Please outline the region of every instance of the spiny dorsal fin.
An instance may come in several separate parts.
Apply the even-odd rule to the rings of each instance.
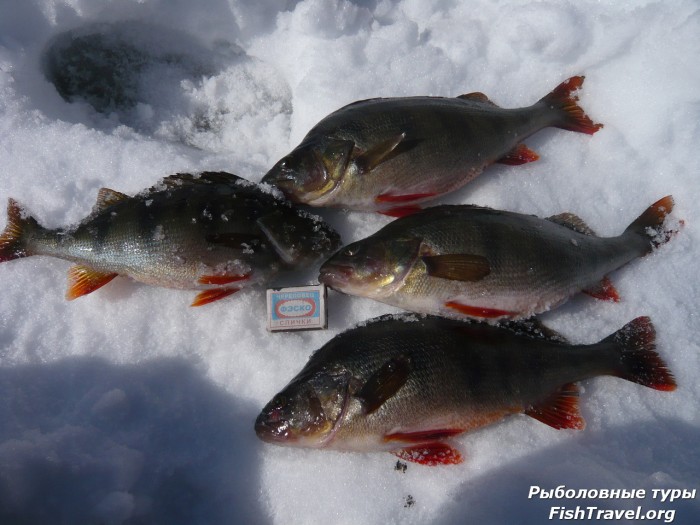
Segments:
[[[542,322],[533,317],[531,318],[514,321],[506,321],[501,323],[501,326],[518,334],[527,336],[531,338],[542,339],[549,341],[563,343],[568,343],[568,341],[563,335],[541,323]]]
[[[118,203],[123,202],[132,198],[126,194],[104,187],[99,189],[96,202],[91,213],[98,213]]]
[[[184,185],[217,183],[230,184],[242,179],[237,175],[226,172],[203,172],[196,175],[188,173],[179,173],[162,178],[159,183],[164,185],[168,188],[178,188]],[[154,189],[158,189],[157,185]]]
[[[487,97],[484,93],[480,92],[471,92],[473,93],[463,94],[458,96],[457,98],[470,101],[484,103],[494,107],[499,107]]]
[[[595,232],[578,216],[572,213],[565,212],[554,216],[548,217],[547,220],[568,228],[578,233],[586,235],[595,236]]]
[[[400,356],[384,363],[377,371],[373,373],[361,388],[354,396],[361,401],[366,414],[371,413],[375,411],[390,398],[404,385],[408,378],[411,370],[410,361],[406,356]]]

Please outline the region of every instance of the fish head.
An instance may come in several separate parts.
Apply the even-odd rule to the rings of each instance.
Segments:
[[[302,143],[290,153],[275,164],[263,178],[262,182],[277,186],[292,202],[314,205],[322,205],[318,201],[323,199],[337,188],[342,180],[350,160],[355,145],[353,141],[337,139],[329,140],[315,140]]]
[[[395,239],[377,238],[369,238],[348,245],[335,254],[321,266],[319,281],[337,290],[354,295],[373,298],[380,298],[391,294],[404,280],[419,258],[422,241],[417,238],[399,238]]]
[[[317,448],[327,445],[338,431],[345,415],[349,400],[350,373],[322,370],[306,375],[304,371],[266,405],[256,420],[255,425],[256,434],[263,441],[282,445]]]

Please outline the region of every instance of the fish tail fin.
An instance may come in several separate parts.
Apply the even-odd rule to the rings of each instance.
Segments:
[[[656,334],[655,329],[649,317],[643,316],[633,320],[604,340],[604,342],[614,344],[618,353],[619,358],[616,362],[617,369],[615,375],[619,377],[657,390],[672,391],[676,389],[675,379],[665,363],[655,350],[655,344]]]
[[[582,86],[585,76],[574,76],[563,82],[552,91],[540,100],[540,103],[544,103],[551,109],[557,112],[559,116],[553,125],[559,128],[589,134],[593,134],[604,126],[598,123],[594,123],[585,113],[583,109],[577,104],[578,98],[574,93]]]
[[[13,199],[8,199],[7,214],[7,224],[5,229],[0,236],[0,263],[32,255],[27,251],[26,240],[27,234],[38,227],[38,223],[33,217],[29,216],[22,206]]]
[[[664,229],[666,218],[673,209],[674,205],[674,198],[669,195],[660,199],[650,206],[634,221],[625,229],[625,234],[633,234],[642,238],[646,243],[646,249],[645,253],[649,253],[654,249],[667,242],[677,233],[677,230],[671,229]]]

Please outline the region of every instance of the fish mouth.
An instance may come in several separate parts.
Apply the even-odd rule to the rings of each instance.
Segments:
[[[289,423],[285,420],[271,420],[266,413],[262,413],[257,417],[255,424],[255,431],[258,438],[265,442],[280,444],[287,444],[296,441],[297,436],[291,432]]]
[[[332,287],[341,286],[348,283],[355,274],[355,269],[349,265],[332,264],[332,265],[325,264],[320,268],[319,281],[321,283]]]

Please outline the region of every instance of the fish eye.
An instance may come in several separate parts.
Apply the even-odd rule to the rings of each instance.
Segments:
[[[342,252],[342,255],[350,257],[352,257],[356,255],[358,251],[357,247],[353,247],[347,246],[349,247],[344,248]]]

